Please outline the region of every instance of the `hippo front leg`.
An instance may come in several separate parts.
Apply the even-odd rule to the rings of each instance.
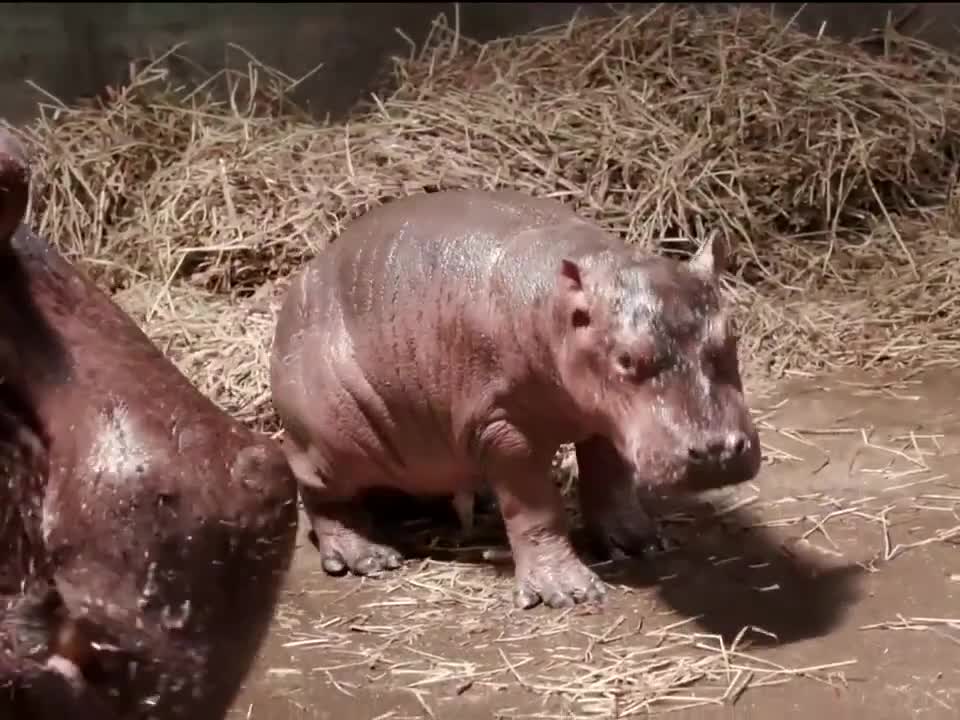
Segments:
[[[562,497],[549,475],[550,455],[537,461],[512,459],[489,462],[490,484],[498,501],[513,556],[515,568],[514,605],[526,610],[542,602],[553,608],[569,607],[587,601],[601,601],[605,595],[605,589],[598,576],[577,557],[570,541]]]
[[[301,485],[301,495],[311,527],[309,538],[321,555],[323,569],[327,574],[337,576],[349,572],[361,576],[374,575],[399,568],[403,560],[401,553],[389,546],[372,541],[372,524],[367,510],[356,500],[331,499],[326,491]]]
[[[613,560],[647,555],[665,549],[666,545],[659,528],[645,505],[646,492],[636,484],[633,471],[609,440],[601,436],[596,436],[575,445],[578,468],[578,491],[581,513],[588,533],[595,544]]]

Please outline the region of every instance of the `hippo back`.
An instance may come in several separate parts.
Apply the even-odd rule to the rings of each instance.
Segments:
[[[331,256],[318,258],[318,281],[336,291],[335,302],[350,330],[359,331],[374,318],[385,320],[404,311],[405,302],[435,301],[444,305],[488,303],[492,290],[506,307],[531,302],[554,284],[562,256],[623,247],[620,243],[562,203],[509,190],[492,191],[464,190],[411,195],[375,208],[351,223],[334,245],[327,249]]]

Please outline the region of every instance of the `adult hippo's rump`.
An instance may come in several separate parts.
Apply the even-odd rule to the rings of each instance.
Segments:
[[[238,424],[201,395],[113,302],[44,241],[22,224],[28,191],[27,167],[21,148],[8,134],[0,135],[0,435],[0,717],[21,720],[151,718],[222,719],[250,667],[268,626],[292,554],[296,531],[296,483],[278,446]]]
[[[276,326],[271,375],[273,400],[285,428],[285,444],[327,572],[365,574],[399,566],[397,550],[375,541],[357,496],[369,489],[390,488],[414,495],[462,495],[488,483],[499,503],[516,566],[516,604],[562,606],[604,595],[599,579],[573,554],[560,497],[548,474],[551,460],[561,443],[576,443],[581,507],[588,528],[608,546],[632,555],[647,546],[652,529],[636,489],[682,492],[743,482],[756,476],[761,458],[758,437],[742,393],[735,330],[720,295],[718,278],[724,263],[722,248],[708,241],[688,264],[630,248],[559,203],[514,192],[453,191],[412,196],[376,208],[350,224],[340,239],[308,264],[291,285]]]

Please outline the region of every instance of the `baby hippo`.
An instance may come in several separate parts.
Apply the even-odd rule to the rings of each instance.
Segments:
[[[406,197],[376,208],[360,218],[294,278],[279,315],[271,363],[272,398],[285,428],[284,445],[312,526],[312,537],[328,573],[372,574],[401,565],[398,551],[378,542],[358,499],[365,490],[387,487],[414,495],[462,495],[488,485],[498,502],[515,564],[515,605],[561,607],[604,596],[599,578],[578,559],[571,545],[561,497],[549,474],[551,461],[561,443],[575,443],[579,472],[579,495],[585,523],[609,548],[636,555],[649,545],[652,527],[637,492],[680,493],[740,483],[756,477],[761,459],[759,440],[744,398],[739,369],[736,331],[718,288],[724,260],[722,249],[709,240],[688,263],[644,253],[619,241],[560,203],[508,191],[450,191]]]
[[[265,637],[295,545],[297,485],[279,445],[234,421],[198,391],[108,296],[23,223],[30,186],[26,155],[9,134],[0,132],[0,501],[0,718],[98,720],[219,720],[226,715]]]

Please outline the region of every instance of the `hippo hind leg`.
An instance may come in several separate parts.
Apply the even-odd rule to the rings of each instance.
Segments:
[[[368,511],[358,499],[332,500],[325,498],[322,490],[301,486],[301,494],[311,527],[308,537],[321,554],[323,570],[329,575],[338,576],[349,572],[355,575],[368,576],[399,568],[403,560],[402,554],[392,547],[374,542],[372,538],[372,525]]]
[[[649,510],[650,498],[646,491],[636,485],[630,468],[609,440],[599,435],[575,445],[578,468],[578,491],[581,514],[589,537],[599,551],[611,559],[617,560],[647,555],[667,549],[667,544]]]

